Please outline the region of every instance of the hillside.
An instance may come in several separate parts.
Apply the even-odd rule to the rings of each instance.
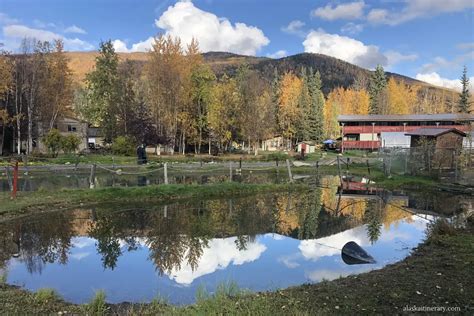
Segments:
[[[334,87],[349,87],[357,80],[367,83],[372,72],[368,70],[338,59],[328,56],[320,54],[304,53],[277,59],[262,57],[246,56],[223,52],[211,52],[203,54],[205,60],[212,68],[218,77],[225,73],[230,76],[233,76],[239,66],[245,63],[262,74],[263,79],[271,81],[274,75],[276,68],[279,73],[290,71],[299,73],[303,66],[319,70],[323,83],[323,92],[327,95]],[[70,60],[70,66],[73,72],[75,81],[81,83],[85,77],[86,73],[93,69],[98,52],[68,52],[67,55]],[[402,80],[411,85],[415,84],[426,88],[436,95],[451,93],[453,91],[440,87],[435,86],[409,77],[394,73],[386,72],[387,76]],[[118,53],[120,60],[128,59],[140,63],[144,63],[147,59],[147,53],[139,52],[134,53]]]

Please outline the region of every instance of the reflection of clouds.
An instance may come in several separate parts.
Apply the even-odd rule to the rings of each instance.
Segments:
[[[95,239],[94,239],[87,237],[74,237],[71,242],[71,243],[74,248],[78,248],[80,249],[88,247],[96,245],[95,244]]]
[[[363,225],[331,236],[313,240],[303,240],[298,247],[305,259],[316,261],[322,257],[338,255],[345,244],[350,241],[354,241],[361,246],[370,245],[370,242],[367,235],[367,225]],[[427,221],[414,215],[412,217],[412,222],[406,223],[405,219],[398,220],[397,222],[392,223],[390,230],[384,230],[378,240],[378,242],[389,242],[398,239],[408,241],[414,239],[413,232],[404,229],[403,227],[399,226],[402,223],[415,228],[419,231],[424,231],[426,228]],[[398,226],[398,229],[393,228]]]
[[[277,240],[282,240],[285,238],[281,235],[277,234],[271,234],[271,238],[274,238],[272,239],[279,241]]]
[[[312,271],[306,273],[306,277],[313,282],[319,282],[323,280],[323,279],[326,280],[330,281],[336,279],[340,277],[345,277],[352,274],[357,274],[369,271],[373,269],[373,267],[369,266],[361,266],[361,268],[356,270],[330,270],[324,269]]]
[[[240,265],[257,260],[266,249],[266,246],[258,242],[248,244],[246,250],[239,251],[236,247],[235,243],[236,237],[230,237],[232,238],[218,239],[213,239],[209,241],[208,248],[203,248],[203,253],[198,262],[196,270],[193,270],[189,264],[187,263],[178,270],[173,269],[169,277],[179,284],[189,285],[196,279],[204,275],[211,274],[217,270],[226,268],[229,264]]]
[[[347,230],[343,232],[335,234],[331,236],[313,240],[305,240],[301,241],[298,247],[305,259],[316,260],[322,257],[328,256],[332,256],[340,253],[340,249],[349,241],[354,241],[360,245],[368,244],[369,242],[366,231],[365,226],[362,226]]]
[[[298,254],[290,254],[292,255],[283,256],[278,258],[277,261],[285,265],[287,268],[292,269],[299,267],[301,265],[297,262],[296,262],[300,257],[300,255]]]
[[[87,257],[92,253],[88,252],[78,252],[80,253],[75,253],[70,255],[71,258],[76,260],[80,260]]]

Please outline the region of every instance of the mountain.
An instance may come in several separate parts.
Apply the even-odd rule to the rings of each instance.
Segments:
[[[309,53],[303,53],[278,59],[274,59],[263,57],[247,56],[224,52],[209,52],[203,54],[205,62],[209,64],[218,77],[225,73],[229,76],[233,76],[240,65],[245,64],[261,73],[263,79],[272,81],[276,69],[280,75],[287,71],[300,72],[302,67],[310,67],[320,72],[323,84],[323,92],[327,95],[330,91],[336,87],[348,87],[352,85],[357,81],[367,84],[372,73],[372,71],[365,69],[339,59],[325,55]],[[70,60],[70,67],[73,72],[74,80],[79,83],[83,82],[86,73],[93,69],[98,52],[66,52],[67,55]],[[430,95],[440,95],[453,94],[452,90],[447,89],[429,84],[409,77],[394,73],[386,72],[387,77],[393,77],[398,80],[403,80],[410,85],[418,85],[426,89]],[[139,52],[133,53],[118,53],[120,60],[124,60],[128,59],[143,65],[147,59],[147,53]]]

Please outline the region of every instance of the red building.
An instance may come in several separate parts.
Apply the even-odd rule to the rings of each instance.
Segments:
[[[421,128],[454,128],[465,132],[470,131],[471,125],[474,121],[474,115],[470,114],[416,114],[414,115],[339,115],[338,120],[341,130],[342,138],[341,147],[342,151],[346,149],[358,149],[375,150],[384,146],[384,141],[381,136],[384,135],[388,138],[392,135],[404,135],[405,133],[412,132]]]

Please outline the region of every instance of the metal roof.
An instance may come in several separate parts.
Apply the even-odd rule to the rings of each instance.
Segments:
[[[456,133],[465,137],[466,135],[465,133],[454,128],[421,128],[414,131],[406,133],[405,135],[412,136],[426,136],[437,137],[444,134],[451,132],[452,132]]]
[[[399,121],[403,122],[420,121],[432,121],[436,122],[441,121],[474,121],[474,114],[465,114],[448,113],[444,114],[422,114],[400,115],[338,115],[338,122],[382,122],[393,121],[397,122]]]

